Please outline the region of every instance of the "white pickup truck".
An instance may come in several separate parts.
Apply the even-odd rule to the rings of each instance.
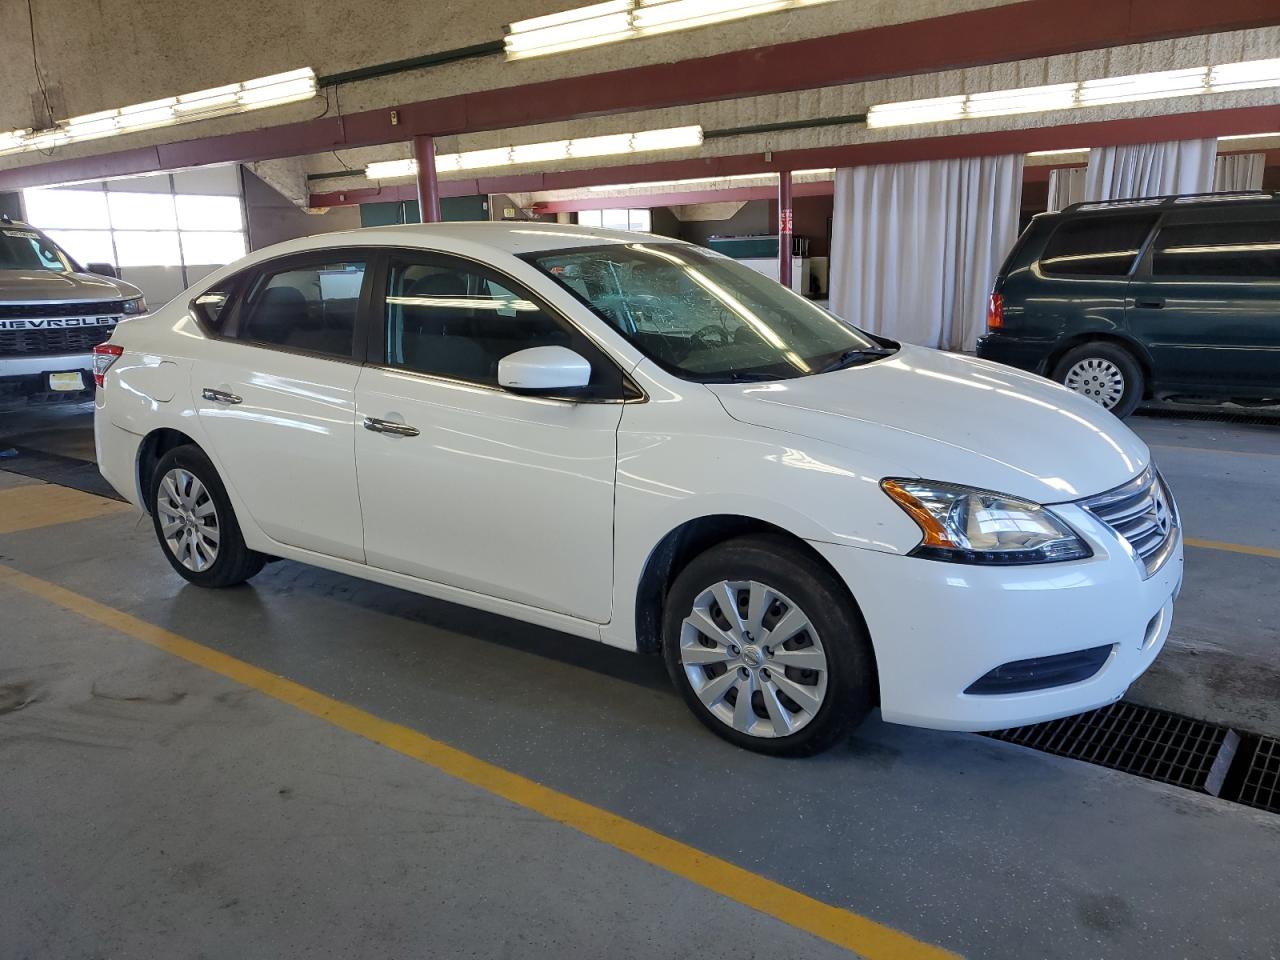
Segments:
[[[76,392],[92,389],[92,349],[107,340],[121,319],[146,313],[146,303],[139,288],[118,279],[111,264],[89,264],[86,270],[40,230],[6,217],[0,217],[0,386],[16,384],[27,396],[52,392]]]

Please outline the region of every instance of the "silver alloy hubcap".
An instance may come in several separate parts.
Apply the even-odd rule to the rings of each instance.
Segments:
[[[819,635],[808,617],[792,600],[768,585],[754,581],[721,581],[700,593],[683,623],[679,642],[682,667],[695,694],[716,718],[740,733],[770,739],[792,735],[811,722],[825,701],[828,679],[827,659]]]
[[[217,559],[220,541],[220,526],[216,507],[208,491],[195,475],[184,469],[175,467],[167,472],[160,483],[156,503],[157,516],[160,522],[161,536],[171,554],[187,569],[198,572],[208,569]]]
[[[1123,373],[1117,365],[1104,358],[1090,357],[1076,363],[1067,372],[1064,383],[1068,388],[1093,400],[1109,410],[1118,404],[1125,391],[1125,382]]]

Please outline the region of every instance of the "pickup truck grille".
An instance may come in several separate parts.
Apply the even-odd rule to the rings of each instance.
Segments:
[[[0,319],[15,319],[57,317],[119,316],[124,314],[123,301],[118,299],[107,301],[52,302],[10,303],[0,303]]]
[[[1173,550],[1179,523],[1176,507],[1163,480],[1155,469],[1149,466],[1141,475],[1117,488],[1081,501],[1081,506],[1111,528],[1133,551],[1148,577],[1160,568]]]
[[[49,355],[89,353],[93,347],[108,340],[115,326],[86,327],[43,329],[0,330],[0,357],[19,355]]]

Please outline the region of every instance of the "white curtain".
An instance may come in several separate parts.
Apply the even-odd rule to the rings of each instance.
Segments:
[[[1255,191],[1262,189],[1266,155],[1262,153],[1220,155],[1215,164],[1213,180],[1213,191],[1218,192]]]
[[[1086,195],[1088,200],[1103,200],[1210,192],[1213,188],[1216,139],[1206,139],[1093,148],[1090,152],[1086,177]]]
[[[837,170],[830,270],[831,311],[859,327],[902,341],[953,350],[971,350],[985,326],[986,301],[996,273],[1017,235],[1024,157],[1011,155],[869,166]]]
[[[1086,200],[1086,167],[1075,167],[1073,168],[1058,168],[1050,171],[1048,189],[1048,212],[1056,212],[1074,203]]]

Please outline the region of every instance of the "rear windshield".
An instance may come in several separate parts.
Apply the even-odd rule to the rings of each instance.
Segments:
[[[6,227],[0,230],[0,269],[27,270],[69,271],[73,269],[67,257],[55,244],[37,231],[26,228]]]
[[[1085,217],[1065,222],[1052,235],[1040,260],[1041,272],[1051,275],[1127,276],[1131,271],[1142,246],[1156,219],[1155,214],[1119,214]]]

